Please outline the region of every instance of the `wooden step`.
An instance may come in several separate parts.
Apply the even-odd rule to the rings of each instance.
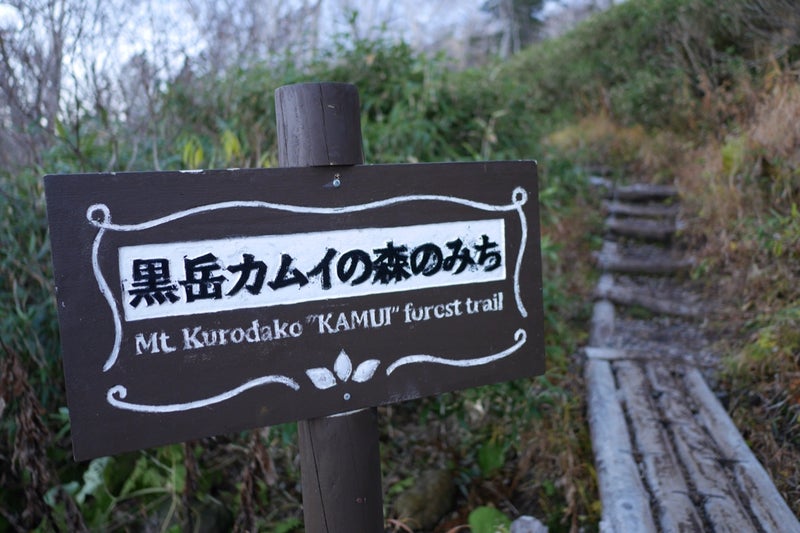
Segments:
[[[613,276],[607,274],[602,276],[597,285],[595,292],[595,298],[608,300],[617,304],[629,306],[638,306],[656,313],[687,318],[697,318],[703,316],[704,310],[701,305],[671,300],[656,291],[651,291],[644,288],[622,284],[615,282]]]
[[[589,395],[587,405],[603,510],[602,531],[800,531],[800,524],[711,391],[696,368],[660,361],[657,352],[641,358],[626,349],[586,348],[587,360],[585,370]]]
[[[601,270],[620,273],[659,275],[668,275],[686,271],[692,268],[694,263],[692,259],[677,258],[670,252],[651,246],[630,247],[626,248],[615,242],[609,241],[604,241],[602,249],[594,255],[597,265]]]
[[[698,364],[692,355],[693,354],[665,355],[666,350],[662,352],[657,350],[626,349],[603,347],[586,347],[584,351],[587,358],[592,359],[603,360],[611,362],[620,361],[647,362],[657,361],[662,363],[675,364],[687,367],[695,366]]]
[[[602,210],[611,215],[644,217],[655,218],[675,218],[680,210],[677,204],[668,205],[661,203],[631,203],[625,202],[604,200],[602,203]]]
[[[678,192],[675,187],[667,185],[657,185],[639,183],[623,186],[616,186],[607,192],[607,197],[614,200],[623,201],[639,202],[660,201],[666,201],[678,198]]]
[[[675,221],[660,219],[654,219],[638,217],[621,218],[612,216],[605,219],[605,225],[606,229],[619,236],[630,237],[644,240],[661,241],[667,241],[675,234],[679,227]]]

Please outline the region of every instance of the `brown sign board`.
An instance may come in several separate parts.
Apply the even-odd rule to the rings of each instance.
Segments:
[[[536,164],[524,162],[500,162],[66,175],[45,176],[61,337],[74,451],[77,460],[290,421],[314,418],[543,373],[544,367],[542,292]]]

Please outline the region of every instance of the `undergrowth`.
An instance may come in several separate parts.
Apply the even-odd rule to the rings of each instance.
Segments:
[[[683,175],[680,182],[691,192],[698,222],[714,229],[699,236],[704,277],[712,276],[720,297],[725,326],[721,328],[721,348],[727,353],[721,381],[729,396],[729,410],[748,442],[768,469],[794,511],[800,513],[800,341],[800,269],[800,175],[797,170],[800,159],[798,121],[800,117],[800,70],[795,66],[779,67],[774,63],[766,73],[761,94],[750,115],[720,141],[701,145],[693,155],[702,165],[703,184],[697,176]]]

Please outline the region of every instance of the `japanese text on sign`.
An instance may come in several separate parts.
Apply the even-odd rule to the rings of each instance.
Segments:
[[[122,285],[125,320],[131,321],[168,316],[190,315],[243,308],[264,307],[325,299],[350,297],[455,285],[505,280],[505,235],[503,218],[388,228],[373,228],[310,233],[299,235],[276,235],[122,247],[119,251],[119,269]]]

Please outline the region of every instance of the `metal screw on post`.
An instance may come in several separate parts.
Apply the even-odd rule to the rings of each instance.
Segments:
[[[327,532],[380,532],[384,531],[378,433],[376,409],[372,408],[342,415],[298,422],[305,527],[308,533]],[[357,88],[351,84],[335,83],[306,83],[280,87],[275,92],[279,166],[287,167],[355,165],[364,163],[360,121],[360,106]]]

